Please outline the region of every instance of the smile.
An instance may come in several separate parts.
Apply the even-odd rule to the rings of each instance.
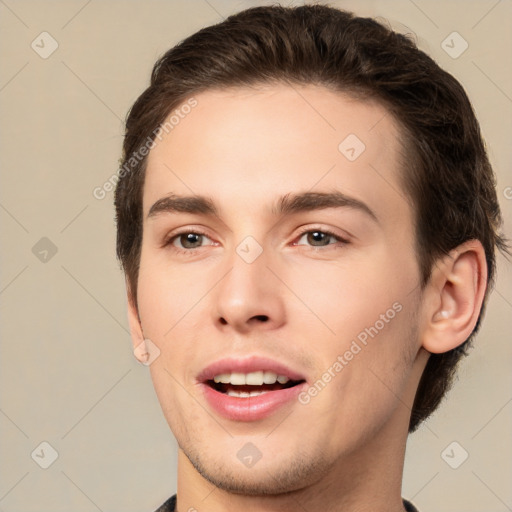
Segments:
[[[248,360],[222,361],[211,366],[202,373],[200,383],[208,405],[218,414],[230,420],[237,421],[254,421],[264,419],[295,399],[306,384],[305,379],[300,375],[275,362],[264,364],[253,358]],[[229,372],[229,365],[235,369]]]
[[[208,382],[215,390],[233,397],[246,398],[257,396],[274,391],[289,388],[299,383],[291,380],[286,376],[282,375],[278,375],[274,372],[261,370],[244,374],[244,373],[235,372],[216,375],[213,380]]]

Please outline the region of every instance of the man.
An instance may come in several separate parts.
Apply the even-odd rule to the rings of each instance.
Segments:
[[[155,65],[150,86],[137,100],[127,118],[123,160],[115,199],[118,227],[117,252],[126,275],[130,327],[136,356],[149,366],[157,395],[179,447],[177,492],[158,511],[400,511],[416,509],[400,495],[406,437],[436,408],[450,384],[454,369],[477,329],[495,272],[495,248],[509,250],[499,231],[501,220],[491,169],[471,106],[461,85],[406,38],[372,21],[324,5],[297,7],[256,7],[236,14],[220,24],[199,31],[166,53]]]

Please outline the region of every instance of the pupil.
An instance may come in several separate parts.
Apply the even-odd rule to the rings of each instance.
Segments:
[[[322,243],[322,242],[327,241],[328,243],[328,236],[324,233],[318,231],[314,231],[309,234],[310,240],[308,241],[313,242],[313,245],[315,245],[315,242],[320,242],[320,244],[316,244],[319,245],[327,245],[326,243]]]
[[[182,240],[182,245],[185,247],[190,247],[190,245],[188,244],[194,245],[192,244],[197,243],[202,235],[197,234],[193,233],[189,233],[185,235],[184,234],[185,243],[183,243],[183,237]]]

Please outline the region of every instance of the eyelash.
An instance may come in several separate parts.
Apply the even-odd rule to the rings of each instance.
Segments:
[[[171,246],[172,250],[180,254],[192,255],[197,249],[201,249],[203,247],[188,249],[184,249],[179,247],[173,246],[173,242],[182,235],[189,234],[201,235],[209,238],[207,234],[200,230],[185,230],[180,232],[176,233],[169,237],[164,242],[163,247]],[[305,234],[319,232],[335,239],[344,245],[348,244],[349,241],[341,237],[330,230],[318,228],[308,228],[301,231],[296,238],[301,239]],[[325,246],[308,246],[314,249],[320,249],[331,246],[336,244],[328,244]]]

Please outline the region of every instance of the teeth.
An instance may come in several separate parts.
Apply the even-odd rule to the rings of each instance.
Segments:
[[[221,374],[214,377],[214,382],[217,383],[224,383],[226,384],[230,382],[231,374]]]
[[[244,398],[258,396],[267,393],[267,391],[251,391],[249,392],[237,391],[230,389],[228,389],[227,393],[229,396],[236,397],[240,397]]]
[[[255,371],[257,372],[253,372],[246,374],[245,379],[245,384],[250,385],[262,385],[264,381],[263,372],[264,371]]]
[[[277,382],[281,384],[286,384],[290,379],[283,375],[278,375],[271,371],[256,371],[245,374],[237,372],[227,373],[216,375],[213,379],[215,383],[219,383],[237,385],[253,385],[274,384]]]
[[[246,375],[242,373],[238,373],[232,372],[231,374],[230,383],[233,385],[245,385],[246,383]]]
[[[273,384],[277,381],[278,375],[273,372],[269,371],[265,371],[263,377],[263,382],[266,384]]]

